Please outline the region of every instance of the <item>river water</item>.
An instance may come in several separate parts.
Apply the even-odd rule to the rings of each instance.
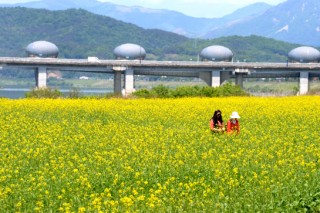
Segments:
[[[31,90],[28,88],[0,88],[0,97],[3,97],[11,99],[18,99],[25,98],[25,94]],[[113,91],[114,90],[98,89],[86,89],[88,88],[82,89],[80,87],[79,92],[81,96],[98,96],[105,95],[108,93],[112,93]],[[63,94],[67,95],[71,90],[72,89],[59,89]]]

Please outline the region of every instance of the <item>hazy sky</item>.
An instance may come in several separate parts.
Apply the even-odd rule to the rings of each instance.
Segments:
[[[220,17],[224,15],[228,14],[234,11],[239,8],[243,7],[256,2],[264,2],[272,5],[276,5],[287,0],[100,0],[98,1],[110,2],[121,5],[132,6],[142,6],[147,8],[158,9],[166,9],[178,11],[190,16],[199,17],[206,17],[210,18],[215,17]],[[0,0],[0,3],[13,3],[35,1],[33,0]],[[56,0],[59,1],[63,0]]]

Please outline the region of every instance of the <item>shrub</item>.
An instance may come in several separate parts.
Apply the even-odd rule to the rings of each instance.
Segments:
[[[157,94],[156,95],[156,97],[163,98],[171,97],[170,96],[170,89],[167,87],[163,85],[159,85],[151,89],[151,93]]]
[[[213,97],[217,96],[217,92],[216,92],[215,88],[207,86],[203,87],[201,89],[201,96],[206,97]]]
[[[181,86],[183,87],[179,87],[172,91],[173,98],[174,97],[189,97],[200,96],[201,92],[200,94],[200,87],[198,86],[191,87],[189,86]]]
[[[80,90],[77,88],[71,88],[69,92],[68,93],[68,97],[74,99],[82,97],[81,96]]]
[[[147,98],[151,98],[152,96],[152,94],[150,90],[145,89],[141,89],[136,91],[133,93],[134,96]]]
[[[320,94],[320,88],[312,88],[314,89],[310,89],[307,94],[308,95],[316,95]]]
[[[137,97],[150,98],[170,98],[193,97],[212,97],[235,96],[249,96],[247,95],[249,94],[242,90],[240,86],[235,86],[229,83],[227,83],[222,86],[218,87],[212,87],[206,86],[202,87],[196,86],[186,86],[178,87],[175,89],[169,89],[169,88],[162,85],[155,87],[150,90],[144,89],[139,90],[133,93],[133,95]]]
[[[63,97],[63,93],[60,91],[56,89],[53,89],[48,87],[46,88],[35,88],[31,90],[32,91],[26,93],[25,97],[28,98],[50,98],[52,99],[61,98]]]

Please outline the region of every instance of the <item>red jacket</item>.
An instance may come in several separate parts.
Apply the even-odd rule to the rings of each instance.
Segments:
[[[234,131],[237,131],[237,133],[240,133],[240,125],[238,120],[236,118],[236,123],[234,124],[230,121],[232,120],[228,120],[227,125],[227,132],[230,133]]]
[[[212,118],[210,121],[210,129],[213,130],[216,128],[223,128],[223,123],[219,123],[221,122],[219,120],[218,123],[217,127],[214,126],[214,122]]]

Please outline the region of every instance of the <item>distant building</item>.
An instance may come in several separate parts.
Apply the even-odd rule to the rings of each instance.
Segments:
[[[62,79],[62,73],[59,71],[54,71],[52,72],[48,72],[47,78],[51,78]]]
[[[84,80],[88,80],[90,78],[86,76],[80,76],[79,79]]]

